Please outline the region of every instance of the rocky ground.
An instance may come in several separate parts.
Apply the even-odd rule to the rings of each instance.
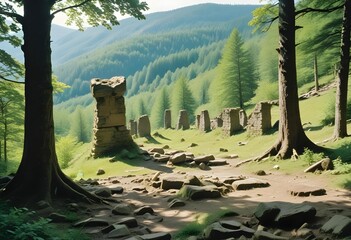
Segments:
[[[73,223],[74,227],[82,228],[86,232],[94,239],[127,239],[131,240],[142,239],[173,239],[176,232],[194,222],[203,213],[214,214],[224,209],[231,213],[216,222],[205,227],[201,233],[186,239],[304,239],[351,239],[351,193],[346,190],[328,188],[328,180],[321,176],[317,177],[313,174],[289,175],[283,174],[277,168],[269,172],[260,171],[254,174],[242,174],[241,167],[235,167],[238,160],[233,159],[219,160],[209,156],[200,159],[185,153],[173,152],[169,154],[154,149],[151,158],[145,157],[145,168],[153,169],[154,173],[140,176],[134,175],[132,171],[123,176],[104,177],[102,169],[99,173],[99,179],[79,181],[85,188],[108,200],[110,205],[102,206],[83,206],[75,204],[69,204],[70,210],[84,212],[83,220]],[[173,164],[186,164],[186,171],[179,171]],[[59,214],[51,216],[56,221],[64,221]],[[166,156],[168,164],[160,163],[158,159],[165,161]],[[135,173],[140,169],[134,169]]]

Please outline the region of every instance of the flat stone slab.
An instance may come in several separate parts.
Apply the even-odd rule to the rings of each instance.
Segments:
[[[318,196],[326,195],[326,191],[325,189],[316,187],[316,188],[308,186],[301,186],[297,187],[292,188],[294,189],[289,189],[288,191],[291,195],[301,197]]]
[[[178,195],[181,197],[186,199],[197,200],[212,198],[220,198],[221,196],[221,194],[217,187],[207,186],[199,186],[189,185],[185,185],[179,190]]]
[[[164,178],[161,181],[161,189],[165,190],[174,189],[180,189],[184,184],[185,179],[182,179],[178,178],[169,176]]]
[[[238,226],[234,225],[235,228],[230,228],[224,227],[227,226],[234,227],[230,225],[224,225],[220,223],[222,222],[216,222],[206,227],[203,233],[204,239],[209,240],[218,240],[235,238],[236,239],[243,237],[247,238],[251,238],[254,234],[255,230],[251,229],[240,224],[238,228],[236,228]]]
[[[107,221],[103,219],[93,218],[89,218],[78,222],[73,225],[75,227],[94,227],[107,226],[109,225],[108,221]]]
[[[322,232],[331,233],[340,237],[342,237],[351,236],[351,218],[345,216],[339,215],[335,215],[327,222],[322,226],[321,230]]]
[[[261,188],[268,187],[271,185],[266,181],[254,178],[249,178],[247,179],[241,180],[233,182],[232,185],[233,189],[236,190],[247,190],[257,188]]]

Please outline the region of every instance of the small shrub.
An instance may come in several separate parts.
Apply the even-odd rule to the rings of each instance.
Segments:
[[[351,173],[351,164],[345,163],[340,159],[342,158],[338,158],[334,160],[333,159],[334,168],[335,169],[329,172],[334,175],[347,174]]]
[[[74,153],[74,149],[77,147],[78,143],[77,139],[75,137],[68,135],[69,136],[61,137],[59,138],[56,144],[57,155],[60,166],[63,169],[67,168],[69,166],[69,162],[73,159]]]
[[[308,163],[308,165],[311,165],[316,162],[321,160],[321,159],[325,158],[325,157],[324,153],[315,153],[312,151],[306,148],[305,149],[303,154],[299,156],[299,160],[300,159]]]

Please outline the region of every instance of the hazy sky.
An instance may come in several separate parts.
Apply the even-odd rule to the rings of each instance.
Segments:
[[[263,4],[267,1],[263,0],[264,1],[258,0],[214,0],[210,1],[202,0],[140,0],[147,2],[150,8],[148,12],[145,13],[148,13],[166,11],[170,10],[187,6],[199,4],[204,3],[208,3],[229,4]],[[55,24],[64,25],[64,17],[61,15],[59,15],[55,17],[54,22]],[[128,17],[127,15],[123,18]]]

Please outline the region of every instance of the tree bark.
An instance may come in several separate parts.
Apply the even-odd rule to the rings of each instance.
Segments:
[[[315,92],[318,92],[319,90],[319,84],[318,71],[318,67],[317,56],[315,53],[314,58],[314,76],[315,88]]]
[[[345,0],[344,7],[344,12],[342,30],[341,38],[340,59],[340,63],[339,68],[337,74],[337,90],[336,94],[335,115],[335,123],[333,139],[337,139],[347,137],[347,102],[348,80],[349,71],[350,53],[350,40],[351,18],[351,0]]]
[[[306,135],[302,127],[298,99],[298,93],[296,69],[295,33],[295,13],[294,0],[279,0],[279,48],[277,49],[279,54],[279,103],[280,109],[279,132],[278,140],[275,145],[256,160],[259,160],[269,156],[275,155],[284,159],[289,158],[293,155],[293,149],[299,154],[303,153],[305,148],[308,148],[314,150],[321,150],[321,148],[314,144]]]
[[[16,204],[24,205],[32,205],[39,201],[45,201],[51,203],[54,199],[61,198],[68,198],[91,201],[101,201],[99,198],[85,191],[63,174],[58,164],[55,148],[55,144],[53,114],[53,97],[51,55],[50,40],[51,21],[50,10],[54,1],[40,0],[33,1],[29,0],[24,0],[24,19],[23,23],[24,43],[22,49],[24,53],[25,63],[25,118],[24,149],[21,163],[17,172],[14,178],[2,191],[0,197],[11,201]]]

